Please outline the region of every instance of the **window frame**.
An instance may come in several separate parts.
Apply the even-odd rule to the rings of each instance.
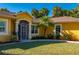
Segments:
[[[5,24],[1,26],[0,24],[0,29],[3,28],[4,28],[4,30],[0,31],[1,32],[5,32],[6,28],[5,29],[6,26],[5,22],[3,21],[0,21],[1,24],[3,22]]]
[[[62,30],[62,24],[55,24],[54,27],[54,31],[53,29],[55,39],[56,37],[55,38],[56,35],[56,26],[60,26],[60,33]],[[61,36],[61,33],[60,34]]]
[[[5,22],[5,26],[3,27],[5,27],[5,31],[0,32],[0,35],[7,35],[8,33],[8,19],[6,19],[0,18],[1,19],[0,22]]]
[[[31,34],[34,35],[39,35],[39,29],[37,27],[37,33],[32,33],[32,26],[37,26],[37,24],[32,24],[31,27]]]

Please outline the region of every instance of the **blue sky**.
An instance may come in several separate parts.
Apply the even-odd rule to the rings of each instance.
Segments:
[[[68,9],[69,10],[74,8],[79,4],[75,3],[0,3],[0,8],[6,8],[12,12],[26,11],[30,13],[32,12],[30,11],[34,8],[38,9],[39,10],[44,7],[47,8],[48,8],[49,12],[50,10],[49,16],[52,16],[52,10],[54,6],[58,6],[62,8],[63,9]]]

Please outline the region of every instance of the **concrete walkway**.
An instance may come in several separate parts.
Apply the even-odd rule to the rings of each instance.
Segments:
[[[67,41],[67,43],[78,43],[79,45],[79,41]]]
[[[74,41],[62,40],[55,40],[57,39],[53,40],[52,39],[50,40],[42,39],[44,40],[39,39],[41,40],[34,40],[22,41],[21,43],[25,42],[29,42],[38,41],[47,41],[58,42],[62,42],[73,43],[79,43],[79,41]]]
[[[40,41],[47,41],[58,42],[62,42],[71,43],[75,43],[79,44],[79,41],[73,41],[61,40],[48,40],[44,39],[42,40],[27,40],[19,42],[15,42],[3,44],[0,44],[0,46],[8,45],[21,43],[29,42]]]
[[[68,40],[62,40],[50,39],[49,40],[45,39],[39,39],[37,40],[27,40],[21,41],[21,43],[24,42],[29,42],[40,41],[47,41],[58,42],[66,42]]]

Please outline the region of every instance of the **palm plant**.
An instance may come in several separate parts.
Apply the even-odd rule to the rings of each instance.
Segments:
[[[74,9],[72,10],[73,14],[73,17],[78,17],[79,19],[79,5]]]
[[[39,11],[36,9],[32,9],[31,15],[32,14],[35,18],[39,18],[40,16]]]
[[[50,22],[50,20],[48,16],[44,16],[40,18],[40,22],[38,26],[42,28],[43,28],[44,32],[43,34],[45,34],[42,36],[46,37],[46,32],[49,26],[53,26],[54,24]]]
[[[43,16],[47,16],[49,14],[49,10],[47,8],[43,8],[40,10],[34,9],[33,8],[31,13],[35,18],[39,18]]]
[[[47,8],[43,8],[38,12],[42,15],[40,16],[47,16],[49,14],[49,10]]]
[[[53,8],[53,15],[54,17],[63,16],[62,9],[60,7],[56,6]]]
[[[10,12],[7,8],[0,8],[0,11],[3,11]]]

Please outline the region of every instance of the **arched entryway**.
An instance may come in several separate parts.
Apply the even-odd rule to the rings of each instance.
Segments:
[[[28,40],[29,38],[29,22],[25,21],[26,20],[21,20],[20,22],[19,20],[18,29],[18,39],[21,40]]]

